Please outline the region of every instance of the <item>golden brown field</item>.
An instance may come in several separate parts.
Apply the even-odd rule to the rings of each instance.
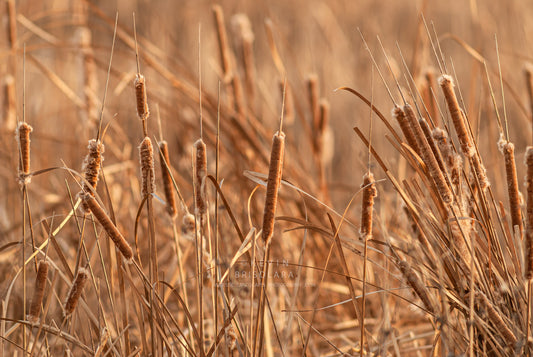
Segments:
[[[533,275],[533,146],[533,105],[532,4],[525,1],[238,1],[51,1],[3,0],[0,7],[0,176],[0,356],[501,356],[530,355],[533,345],[531,326],[531,279]]]

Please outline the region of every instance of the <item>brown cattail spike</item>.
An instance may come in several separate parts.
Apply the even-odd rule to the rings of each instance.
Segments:
[[[274,136],[272,146],[267,183],[267,187],[265,200],[263,220],[262,231],[262,235],[263,241],[267,244],[269,243],[273,234],[276,208],[277,208],[278,191],[281,183],[282,172],[285,140],[285,134],[282,132],[277,132]]]
[[[515,348],[517,342],[517,338],[510,328],[506,324],[500,314],[493,305],[483,293],[478,292],[475,296],[477,301],[484,307],[487,313],[489,319],[494,326],[495,331],[501,334],[505,341],[508,346],[512,348]]]
[[[133,252],[130,246],[122,235],[118,229],[106,213],[98,203],[95,198],[88,194],[83,194],[82,199],[96,219],[102,226],[117,248],[121,253],[126,260],[131,260],[133,256]]]
[[[404,112],[401,107],[396,106],[392,112],[393,117],[397,120],[399,124],[403,134],[406,139],[408,145],[420,156],[420,151],[416,139],[409,123]]]
[[[73,282],[64,305],[64,316],[66,317],[72,314],[76,307],[83,292],[84,287],[87,281],[89,275],[88,271],[84,268],[79,268],[78,272]]]
[[[149,110],[147,100],[146,88],[145,83],[145,78],[142,74],[138,73],[136,76],[134,83],[136,98],[137,108],[137,112],[140,119],[144,120],[148,118],[149,114]]]
[[[526,206],[526,253],[526,273],[525,275],[527,279],[533,279],[533,147],[527,147],[525,158],[525,163],[527,167],[526,184],[527,193]]]
[[[448,75],[442,75],[439,79],[439,84],[441,87],[444,94],[451,117],[464,155],[468,157],[474,156],[475,150],[470,138],[465,121],[465,119],[456,97],[454,89],[453,90],[454,84],[452,77]]]
[[[16,137],[20,147],[19,174],[19,182],[26,184],[31,181],[30,174],[30,133],[34,130],[31,126],[25,122],[20,122],[16,130]]]
[[[403,111],[411,127],[411,129],[417,141],[421,156],[425,164],[427,165],[429,173],[433,180],[440,196],[445,205],[450,205],[453,201],[453,195],[449,187],[446,182],[443,171],[441,171],[437,160],[434,155],[430,145],[418,120],[417,119],[415,114],[410,105],[406,104],[403,108]]]
[[[363,179],[363,183],[361,187],[363,188],[362,211],[360,233],[362,237],[370,238],[372,235],[372,223],[373,219],[372,215],[375,197],[377,197],[377,191],[374,176],[370,171],[364,175]]]
[[[194,143],[194,147],[196,151],[195,166],[194,183],[194,187],[196,198],[196,214],[202,221],[207,211],[206,195],[205,190],[205,179],[207,175],[207,164],[206,145],[201,138]]]
[[[217,32],[219,46],[219,50],[222,67],[224,75],[224,81],[226,81],[230,78],[231,74],[231,70],[230,55],[226,31],[224,23],[224,14],[221,5],[215,5],[212,7],[214,16]]]
[[[141,185],[141,192],[143,197],[155,192],[155,173],[153,152],[153,148],[150,137],[145,137],[141,143],[139,147],[139,153],[141,172],[141,176],[142,180]]]
[[[504,157],[508,192],[510,205],[511,217],[513,227],[518,226],[520,233],[522,230],[522,218],[520,204],[521,206],[521,195],[519,190],[514,152],[514,144],[501,137],[498,143],[499,150],[503,153]]]
[[[170,164],[168,146],[167,142],[163,140],[158,143],[160,151],[160,159],[162,176],[163,186],[165,194],[166,202],[166,208],[171,218],[175,218],[177,214],[177,206],[174,194],[172,178],[170,172]]]
[[[319,97],[318,80],[318,76],[315,74],[310,74],[307,79],[308,96],[311,109],[313,134],[316,134],[318,129],[319,111]]]
[[[423,303],[425,307],[429,312],[434,313],[434,308],[430,298],[426,287],[420,279],[412,269],[410,265],[405,261],[400,261],[398,265],[399,268],[408,283]]]
[[[33,323],[37,322],[39,318],[42,303],[44,295],[44,291],[46,286],[46,282],[49,266],[46,260],[41,260],[39,263],[35,282],[35,286],[34,293],[32,298],[29,312],[28,316],[28,320]]]

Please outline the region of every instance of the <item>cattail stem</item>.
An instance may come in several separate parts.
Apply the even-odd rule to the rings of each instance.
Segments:
[[[16,133],[16,137],[20,147],[19,174],[19,182],[26,184],[30,182],[31,178],[30,177],[30,133],[34,130],[31,126],[25,122],[20,122],[17,128]]]
[[[78,272],[74,281],[73,282],[64,305],[64,318],[72,314],[76,307],[83,292],[84,287],[87,281],[89,275],[88,271],[84,268],[79,268]]]
[[[373,219],[372,215],[375,197],[377,197],[377,191],[374,176],[369,170],[363,177],[363,184],[360,186],[363,188],[362,209],[361,225],[360,230],[360,236],[368,238],[372,236],[372,223]]]
[[[526,206],[526,243],[526,258],[525,256],[526,264],[526,268],[525,277],[529,280],[533,279],[533,147],[529,146],[526,150],[525,161],[527,167],[526,184],[527,193]]]
[[[266,192],[264,210],[262,230],[262,240],[268,245],[272,237],[274,228],[275,214],[277,206],[278,192],[281,182],[283,162],[285,139],[285,134],[282,132],[277,132],[273,138],[267,183],[267,188]]]
[[[160,151],[160,158],[162,177],[163,185],[166,201],[166,208],[169,215],[173,220],[177,215],[177,205],[174,194],[173,187],[172,179],[170,171],[170,164],[168,146],[167,142],[163,140],[158,143]]]
[[[131,260],[133,256],[133,252],[130,246],[113,222],[111,220],[107,214],[98,203],[95,198],[87,194],[82,195],[82,199],[96,219],[102,226],[117,248],[121,253],[126,260]]]
[[[205,179],[207,175],[207,162],[206,145],[201,138],[194,143],[194,147],[196,151],[195,167],[194,168],[195,171],[194,176],[194,187],[196,198],[196,214],[200,219],[202,223],[207,211],[206,195],[205,188]]]
[[[35,323],[38,321],[40,313],[42,303],[44,295],[44,291],[46,286],[46,281],[49,268],[48,262],[45,259],[39,262],[35,283],[35,287],[33,296],[31,302],[28,318],[29,321]]]
[[[142,198],[155,192],[155,173],[153,152],[153,148],[151,140],[147,135],[141,143],[139,147],[139,153],[141,172],[141,188]]]

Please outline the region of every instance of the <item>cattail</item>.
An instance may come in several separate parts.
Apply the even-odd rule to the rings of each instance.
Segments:
[[[6,75],[5,78],[5,111],[4,128],[9,131],[16,129],[16,97],[15,80],[12,75]]]
[[[313,140],[316,152],[320,154],[324,148],[324,134],[328,126],[329,122],[329,118],[330,108],[329,103],[326,98],[319,99],[318,108],[318,119],[317,123],[316,132],[314,136],[314,140]]]
[[[362,208],[362,212],[360,232],[361,236],[365,238],[370,238],[372,235],[372,222],[373,218],[372,215],[375,197],[377,197],[377,191],[374,176],[369,170],[363,177],[363,183],[361,186],[363,189]]]
[[[514,152],[514,144],[506,140],[502,136],[498,142],[498,147],[504,156],[506,173],[507,184],[510,206],[512,226],[518,226],[520,233],[522,230],[522,218],[520,204],[521,206],[521,195],[519,191]]]
[[[399,124],[403,134],[409,146],[420,156],[420,152],[417,141],[409,123],[404,112],[401,107],[397,106],[396,105],[392,112],[393,117],[397,120]]]
[[[206,145],[201,138],[194,143],[194,147],[196,151],[195,169],[194,180],[194,187],[196,198],[196,215],[200,218],[201,222],[205,216],[207,209],[205,186],[205,179],[207,175],[207,164]]]
[[[84,174],[85,181],[83,181],[82,186],[82,190],[84,193],[88,193],[94,196],[93,192],[96,188],[99,177],[100,170],[103,159],[103,154],[105,150],[104,144],[100,140],[92,139],[89,141],[88,148],[89,152],[85,158],[82,166],[82,170]]]
[[[465,116],[460,108],[453,88],[454,84],[452,77],[448,75],[442,75],[439,79],[439,84],[442,88],[453,123],[464,155],[471,158],[475,153],[475,149],[470,138],[465,121]]]
[[[415,293],[420,299],[423,303],[425,307],[430,313],[434,313],[434,308],[430,298],[426,287],[417,275],[412,269],[410,265],[405,261],[400,261],[398,265],[399,269],[409,285],[413,289]]]
[[[243,93],[242,86],[240,79],[238,75],[233,75],[232,80],[232,84],[234,104],[234,110],[240,118],[246,118],[246,107]]]
[[[227,35],[224,23],[224,16],[222,8],[220,5],[213,5],[213,11],[216,27],[219,46],[219,50],[221,63],[225,81],[229,79],[231,75],[230,53],[228,44]]]
[[[434,156],[437,161],[440,170],[441,170],[444,174],[446,171],[441,153],[438,149],[436,144],[433,138],[431,130],[427,121],[423,118],[419,119],[419,124],[422,129],[423,132]]]
[[[241,41],[241,49],[243,65],[245,77],[245,83],[248,102],[252,104],[254,103],[256,81],[255,62],[253,49],[254,35],[250,21],[247,15],[243,14],[237,14],[232,17],[232,23],[236,28]]]
[[[474,155],[471,159],[473,169],[480,186],[481,190],[484,191],[490,186],[490,182],[489,181],[486,173],[486,169],[481,161],[481,159],[479,155]]]
[[[175,218],[177,214],[177,206],[173,190],[173,185],[172,178],[170,172],[170,164],[168,146],[167,142],[163,140],[158,143],[160,151],[160,158],[162,177],[163,185],[166,201],[166,207],[167,211],[171,218]]]
[[[30,173],[30,133],[34,130],[31,126],[25,122],[20,122],[16,130],[16,137],[19,144],[20,149],[19,172],[19,182],[24,184],[28,184],[31,180]]]
[[[517,342],[517,339],[514,333],[508,327],[501,316],[488,299],[483,293],[477,292],[475,296],[478,303],[484,307],[487,313],[489,319],[492,323],[494,327],[495,331],[499,332],[504,339],[506,343],[509,347],[514,348]]]
[[[405,104],[403,108],[406,117],[411,126],[412,131],[417,141],[423,161],[427,165],[430,176],[432,177],[438,192],[445,204],[448,205],[452,203],[453,199],[452,193],[445,180],[444,174],[439,165],[428,142],[421,126],[414,112],[409,104]]]
[[[74,280],[67,296],[66,301],[64,305],[64,317],[70,316],[76,307],[83,292],[83,290],[89,276],[89,272],[84,268],[79,268],[78,272]]]
[[[526,206],[526,243],[526,279],[533,279],[533,146],[528,146],[526,152],[525,159],[525,163],[527,167],[526,184],[527,193]]]
[[[447,166],[450,173],[450,179],[456,190],[458,192],[460,187],[460,183],[463,161],[460,155],[453,151],[453,148],[448,138],[447,133],[443,130],[439,128],[435,128],[432,133],[432,135],[436,143],[437,143],[438,149],[441,154],[442,159]]]
[[[29,312],[28,316],[28,320],[33,323],[37,322],[39,318],[42,303],[44,295],[44,291],[46,286],[46,282],[49,266],[47,260],[41,260],[39,263],[35,282],[35,286],[34,293],[32,298]]]
[[[143,120],[147,119],[150,113],[149,112],[146,90],[145,82],[145,78],[142,74],[138,73],[136,76],[134,83],[136,97],[137,111],[139,118]]]
[[[228,342],[227,341],[227,346],[230,352],[236,349],[237,347],[237,339],[238,337],[236,333],[235,329],[231,323],[225,328],[226,337]]]
[[[524,70],[526,81],[526,87],[527,89],[530,108],[530,116],[533,117],[533,64],[529,63],[527,63]]]
[[[273,137],[273,139],[267,184],[264,209],[262,232],[263,241],[268,245],[273,234],[275,215],[277,204],[278,192],[281,182],[285,140],[285,134],[278,131]]]
[[[141,192],[143,197],[155,192],[155,173],[153,151],[153,147],[150,138],[146,136],[141,143],[139,147],[139,153],[141,172],[141,176],[142,180],[141,185]]]
[[[181,228],[182,235],[187,239],[191,241],[195,239],[196,229],[196,224],[194,215],[188,213],[183,216]]]
[[[315,74],[310,74],[307,78],[307,82],[308,96],[311,109],[313,134],[316,135],[318,129],[319,111],[319,97],[318,80],[318,76]]]
[[[130,246],[118,229],[106,213],[98,203],[95,198],[88,194],[83,194],[82,199],[96,219],[102,226],[117,248],[119,250],[126,260],[131,260],[133,256],[133,252]]]

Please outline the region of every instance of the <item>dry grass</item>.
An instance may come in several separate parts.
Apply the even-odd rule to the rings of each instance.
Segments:
[[[0,198],[0,355],[150,356],[506,356],[530,354],[533,263],[533,156],[531,128],[533,101],[530,43],[532,5],[526,2],[412,2],[340,1],[246,2],[230,0],[217,5],[188,0],[151,2],[53,1],[36,2],[8,0],[2,10],[0,81],[0,173],[2,179]],[[158,139],[149,108],[155,108],[160,119]],[[120,13],[114,43],[115,7]],[[158,150],[161,166],[153,162]],[[496,56],[495,32],[500,48]]]

